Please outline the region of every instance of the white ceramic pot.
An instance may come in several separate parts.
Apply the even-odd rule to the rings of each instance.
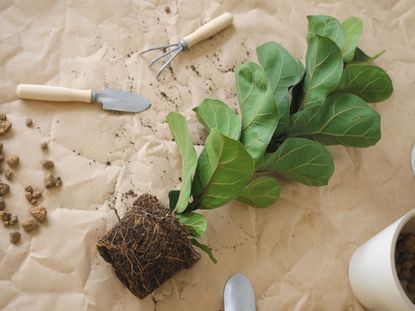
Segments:
[[[409,299],[400,284],[396,270],[395,261],[395,250],[398,237],[400,233],[415,233],[415,208],[408,213],[377,234],[358,248],[356,250],[352,256],[349,266],[349,279],[353,292],[361,304],[370,310],[407,311],[411,311],[415,310],[415,306]]]

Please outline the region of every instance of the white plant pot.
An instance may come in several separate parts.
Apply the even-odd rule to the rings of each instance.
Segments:
[[[408,213],[377,234],[358,248],[356,250],[352,256],[349,266],[349,279],[353,292],[361,304],[370,310],[407,311],[415,310],[415,306],[406,295],[401,285],[396,271],[395,260],[395,250],[398,237],[400,233],[415,233],[415,208]]]

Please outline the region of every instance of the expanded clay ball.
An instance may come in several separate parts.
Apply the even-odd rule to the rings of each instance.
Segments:
[[[36,219],[36,221],[40,223],[44,223],[46,221],[47,217],[47,211],[44,207],[40,207],[41,206],[37,207],[33,207],[31,208],[31,212],[32,216]]]
[[[17,244],[20,240],[21,239],[21,235],[19,231],[18,233],[17,231],[15,232],[11,232],[9,235],[10,242],[13,244]]]
[[[46,188],[59,187],[62,185],[62,181],[60,177],[56,177],[51,174],[50,174],[46,176],[44,180],[44,184]]]
[[[10,221],[12,216],[12,214],[8,212],[1,211],[0,214],[0,218],[3,222]]]
[[[8,169],[7,168],[4,172],[5,177],[7,180],[11,180],[13,175],[12,171]]]
[[[20,161],[20,160],[19,156],[15,155],[13,155],[6,160],[6,161],[9,166],[9,167],[14,168],[18,166]]]
[[[8,194],[10,190],[10,186],[9,185],[4,183],[0,183],[0,196],[3,196],[7,194],[7,192]]]
[[[27,218],[22,222],[22,226],[25,232],[29,233],[32,232],[38,228],[38,223],[35,219],[31,218]]]
[[[40,162],[42,163],[41,164],[44,169],[52,169],[54,166],[54,162],[50,160],[44,160]]]
[[[33,120],[31,118],[27,118],[25,122],[25,125],[28,127],[32,127],[33,125]]]
[[[18,222],[18,216],[14,215],[15,216],[11,216],[10,220],[6,221],[4,221],[4,226],[8,227],[9,226],[13,226],[17,224]]]

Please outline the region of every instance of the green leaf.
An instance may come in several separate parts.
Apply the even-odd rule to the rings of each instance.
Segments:
[[[254,171],[254,163],[252,158],[240,142],[223,135],[217,129],[212,129],[205,143],[205,146],[199,157],[198,163],[192,187],[194,202],[198,208],[205,209],[210,209],[219,207],[233,200],[243,189],[249,181]]]
[[[386,72],[381,68],[373,65],[363,64],[349,64],[344,69],[342,77],[338,86],[335,92],[342,92],[354,94],[360,97],[367,102],[371,103],[375,103],[383,101],[390,97],[393,91],[392,81]]]
[[[327,145],[338,144],[355,147],[367,147],[375,144],[380,138],[380,115],[359,97],[352,94],[342,93],[330,95],[324,105],[311,107],[297,113],[292,116],[292,126],[290,129],[289,136],[296,136],[311,137],[315,140]]]
[[[358,17],[351,17],[343,21],[342,26],[345,35],[345,39],[342,51],[343,58],[346,63],[352,60],[355,54],[355,51],[358,44],[363,29],[363,25],[362,20]]]
[[[316,35],[322,37],[327,38],[334,42],[342,50],[344,43],[345,39],[345,35],[342,26],[339,21],[335,18],[330,16],[316,15],[307,16],[308,22],[308,28],[307,41],[309,45],[312,41],[312,40]]]
[[[240,120],[238,116],[233,110],[220,100],[209,99],[205,99],[202,104],[197,107],[193,109],[196,113],[199,120],[208,132],[210,132],[212,128],[216,128],[223,134],[231,138],[238,140],[240,136],[241,130],[241,124]]]
[[[288,93],[289,88],[296,84],[301,80],[304,73],[304,68],[300,61],[292,57],[290,53],[279,44],[275,42],[269,42],[257,47],[256,51],[260,63],[263,68],[275,99],[278,110],[278,126],[273,136],[278,136],[286,131],[288,127],[290,119],[290,109]]]
[[[181,155],[182,159],[182,185],[179,197],[176,206],[175,210],[179,213],[183,212],[188,205],[191,192],[191,188],[192,178],[196,168],[197,162],[197,157],[196,152],[192,143],[185,118],[179,114],[175,112],[170,112],[167,117],[167,121],[171,132],[175,140]]]
[[[306,56],[306,71],[303,89],[303,97],[301,107],[303,108],[312,105],[318,105],[323,104],[327,96],[336,89],[341,77],[343,68],[343,62],[340,49],[329,39],[318,36],[314,36],[309,45]]]
[[[261,208],[265,208],[271,205],[279,198],[281,190],[280,186],[274,178],[266,176],[260,176],[250,182],[240,194],[237,200],[244,203],[254,207]]]
[[[242,128],[241,141],[252,158],[256,161],[262,157],[273,135],[278,123],[278,112],[274,97],[268,85],[267,79],[264,71],[259,65],[252,63],[246,63],[238,66],[236,74],[236,80],[239,104],[242,112]]]
[[[177,204],[179,198],[180,192],[179,190],[172,190],[168,192],[169,202],[169,209],[173,212]]]
[[[191,239],[192,244],[199,248],[207,254],[212,262],[216,264],[217,263],[217,259],[214,256],[212,252],[212,249],[207,245],[201,243],[195,239]]]
[[[274,171],[288,179],[294,181],[311,186],[322,186],[327,184],[334,171],[334,164],[331,156],[327,149],[322,144],[308,139],[300,138],[287,138],[274,153],[266,154],[264,163],[261,165],[260,169]]]
[[[373,62],[382,55],[384,54],[385,50],[382,51],[378,53],[374,56],[372,57],[365,54],[361,49],[357,47],[355,51],[354,57],[350,63],[369,63]]]
[[[201,214],[193,212],[189,213],[177,214],[175,215],[181,224],[185,225],[191,236],[198,238],[202,238],[207,228],[207,223],[208,225],[207,219]]]

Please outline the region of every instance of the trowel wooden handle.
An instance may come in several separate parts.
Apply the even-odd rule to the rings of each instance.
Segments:
[[[18,97],[25,99],[48,101],[70,102],[72,101],[85,102],[89,103],[91,100],[92,90],[81,90],[62,87],[50,86],[45,85],[25,84],[19,84],[16,92]]]
[[[186,41],[188,49],[192,46],[201,41],[206,39],[220,31],[231,25],[233,21],[233,14],[227,12],[217,17],[205,24],[195,31],[182,39],[182,40]]]

